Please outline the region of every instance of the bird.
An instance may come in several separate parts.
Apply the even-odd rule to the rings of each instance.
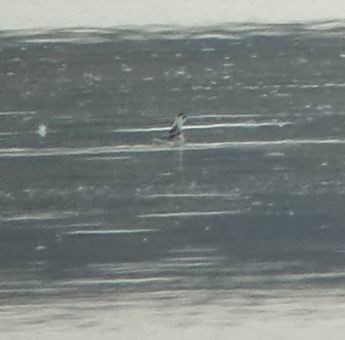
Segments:
[[[46,137],[47,133],[47,126],[44,124],[40,124],[36,132],[39,136],[43,138]]]
[[[167,137],[168,141],[173,141],[179,138],[183,141],[184,141],[184,138],[182,130],[183,129],[183,125],[187,118],[186,114],[182,113],[178,113],[174,123],[171,128],[168,132],[168,136]]]

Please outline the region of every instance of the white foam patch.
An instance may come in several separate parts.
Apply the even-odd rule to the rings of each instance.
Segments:
[[[10,136],[15,135],[20,133],[18,132],[0,132],[0,136]]]
[[[107,235],[126,234],[134,234],[149,233],[156,232],[159,230],[155,229],[115,229],[111,230],[80,230],[70,231],[63,233],[66,235]]]
[[[38,244],[35,248],[36,251],[43,251],[47,249],[47,246],[42,244]]]
[[[236,65],[233,63],[223,63],[223,67],[227,68],[231,68],[232,67]]]
[[[325,87],[329,87],[334,88],[332,87],[340,88],[345,87],[345,83],[326,83],[322,85]]]
[[[247,275],[239,276],[237,280],[248,282],[255,280],[256,281],[261,281],[263,282],[269,280],[274,279],[278,281],[288,282],[309,281],[320,280],[320,281],[328,279],[341,279],[345,278],[345,272],[327,272],[323,273],[313,272],[311,273],[295,274],[275,275],[271,275],[267,277],[266,275]]]
[[[146,77],[141,79],[144,81],[152,81],[156,78],[152,77]]]
[[[36,113],[36,111],[2,111],[4,112],[0,112],[0,116],[20,116],[35,115]]]
[[[264,154],[268,157],[284,157],[285,155],[285,153],[281,152],[271,152]]]
[[[207,267],[214,266],[215,262],[216,261],[212,261],[196,262],[178,262],[178,261],[177,257],[176,259],[172,259],[172,261],[170,262],[165,262],[164,264],[164,268],[163,268],[160,270],[169,269],[169,270],[176,269],[188,268],[201,267]]]
[[[195,35],[197,36],[190,36],[190,38],[192,38],[196,40],[200,39],[212,39],[231,40],[235,40],[239,39],[239,36],[235,34],[228,33],[224,34],[210,33]],[[206,52],[205,50],[204,52]]]
[[[224,257],[216,256],[212,256],[206,255],[208,256],[182,256],[170,257],[163,260],[164,264],[166,262],[190,262],[188,263],[195,262],[213,262],[222,259],[224,259]]]
[[[192,90],[196,91],[203,90],[208,91],[212,89],[213,88],[209,86],[205,86],[197,85],[196,86],[192,86]]]

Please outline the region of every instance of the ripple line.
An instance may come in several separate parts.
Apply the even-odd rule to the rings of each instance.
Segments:
[[[192,217],[207,216],[228,215],[235,215],[239,214],[243,212],[242,210],[234,210],[230,211],[207,211],[209,212],[201,211],[181,212],[156,213],[144,214],[138,216],[141,218],[159,218],[180,217]]]

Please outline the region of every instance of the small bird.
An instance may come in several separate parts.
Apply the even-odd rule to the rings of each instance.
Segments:
[[[40,124],[36,132],[39,136],[43,138],[46,137],[47,133],[47,126],[44,124]]]
[[[170,141],[176,140],[177,136],[178,137],[183,141],[184,141],[184,138],[182,130],[183,129],[183,125],[187,118],[185,114],[183,113],[178,113],[178,114],[173,125],[170,130],[169,130],[167,139]]]

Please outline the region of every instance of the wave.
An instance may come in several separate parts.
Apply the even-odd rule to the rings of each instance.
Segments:
[[[228,193],[182,193],[178,194],[172,193],[167,193],[163,194],[153,194],[145,195],[144,198],[152,199],[157,198],[232,198],[236,199],[240,196],[238,194]]]
[[[279,127],[283,127],[289,125],[295,125],[295,123],[287,121],[281,121],[259,122],[254,122],[248,121],[250,122],[232,123],[219,123],[213,124],[191,125],[184,126],[184,130],[192,130],[207,129],[226,128],[241,127],[245,128],[264,127],[275,126]],[[111,130],[114,132],[119,133],[126,133],[149,132],[162,132],[170,130],[170,127],[155,127],[153,128],[125,128]]]
[[[60,220],[64,219],[75,218],[82,216],[89,216],[101,214],[102,210],[97,209],[93,209],[86,212],[74,211],[60,211],[44,212],[40,213],[40,212],[28,214],[24,214],[15,216],[4,216],[0,217],[0,221],[5,222],[16,222],[37,221]],[[78,226],[76,224],[71,226]],[[70,225],[66,225],[67,228]],[[94,226],[96,225],[98,224],[94,224]]]
[[[181,253],[185,254],[186,253],[213,253],[218,251],[218,249],[216,248],[205,248],[199,247],[201,248],[191,247],[186,247],[182,248],[175,248],[168,250],[168,253],[178,254]]]
[[[163,39],[167,40],[188,39],[211,39],[236,40],[250,36],[282,36],[294,34],[314,34],[343,35],[345,28],[345,24],[344,20],[318,20],[298,21],[294,18],[293,22],[285,21],[284,20],[279,23],[261,22],[251,22],[247,20],[239,21],[238,18],[232,22],[226,22],[201,24],[197,25],[189,24],[184,21],[183,24],[173,23],[168,25],[160,24],[117,25],[113,23],[109,25],[104,24],[104,17],[100,25],[90,26],[79,24],[75,24],[71,27],[46,29],[42,28],[30,28],[30,26],[22,25],[5,30],[0,31],[0,37],[5,38],[18,38],[23,41],[31,43],[73,43],[77,44],[84,43],[102,43],[106,41],[123,40],[144,40]],[[42,25],[45,27],[52,25]]]
[[[201,211],[181,212],[176,212],[160,213],[156,213],[144,214],[138,216],[141,218],[160,218],[181,217],[189,217],[208,216],[229,215],[234,215],[239,214],[243,211],[241,210],[232,210],[228,211]]]
[[[11,136],[19,134],[19,132],[0,132],[0,137],[3,136]]]
[[[159,282],[174,282],[182,279],[179,277],[149,277],[147,278],[134,278],[112,279],[86,279],[78,280],[64,281],[59,284],[62,286],[75,286],[96,285],[107,285],[130,284],[143,284]]]
[[[34,111],[2,111],[1,113],[0,111],[0,116],[19,116],[34,115],[38,112]]]
[[[95,156],[93,157],[89,157],[82,160],[89,161],[105,161],[122,160],[128,160],[132,158],[129,156]]]
[[[31,38],[23,40],[24,43],[33,44],[47,44],[51,43],[55,44],[59,43],[80,44],[89,44],[102,43],[107,41],[107,39],[105,39],[98,37],[84,37],[80,36],[82,37],[71,37],[73,38],[67,37],[55,38],[51,37],[43,38]]]
[[[170,152],[178,150],[183,151],[196,151],[235,148],[248,148],[269,147],[271,146],[280,147],[311,145],[341,145],[345,144],[345,139],[287,139],[283,140],[239,141],[201,143],[186,143],[182,145],[166,144],[159,145],[155,144],[118,145],[112,146],[87,147],[81,148],[66,147],[56,148],[4,148],[0,149],[0,158],[36,157],[78,156],[87,155],[126,153],[139,153],[162,152]]]
[[[58,228],[64,229],[75,228],[90,228],[101,227],[102,225],[103,224],[99,223],[95,222],[97,223],[81,223],[67,224],[59,225],[55,224],[51,227],[55,229]],[[45,226],[48,228],[50,228],[50,226]]]
[[[16,222],[22,221],[43,220],[49,220],[62,219],[71,217],[75,217],[79,216],[79,213],[75,211],[62,211],[64,212],[44,213],[33,214],[27,215],[23,215],[8,217],[3,217],[2,216],[1,221],[6,222]]]
[[[230,114],[210,114],[192,115],[188,116],[188,120],[199,119],[205,119],[210,118],[214,119],[229,118],[251,118],[260,117],[260,115],[258,114],[234,114],[228,113]]]
[[[136,234],[149,233],[159,231],[156,229],[114,229],[112,230],[78,230],[68,231],[63,234],[68,235],[108,235],[127,234]]]

